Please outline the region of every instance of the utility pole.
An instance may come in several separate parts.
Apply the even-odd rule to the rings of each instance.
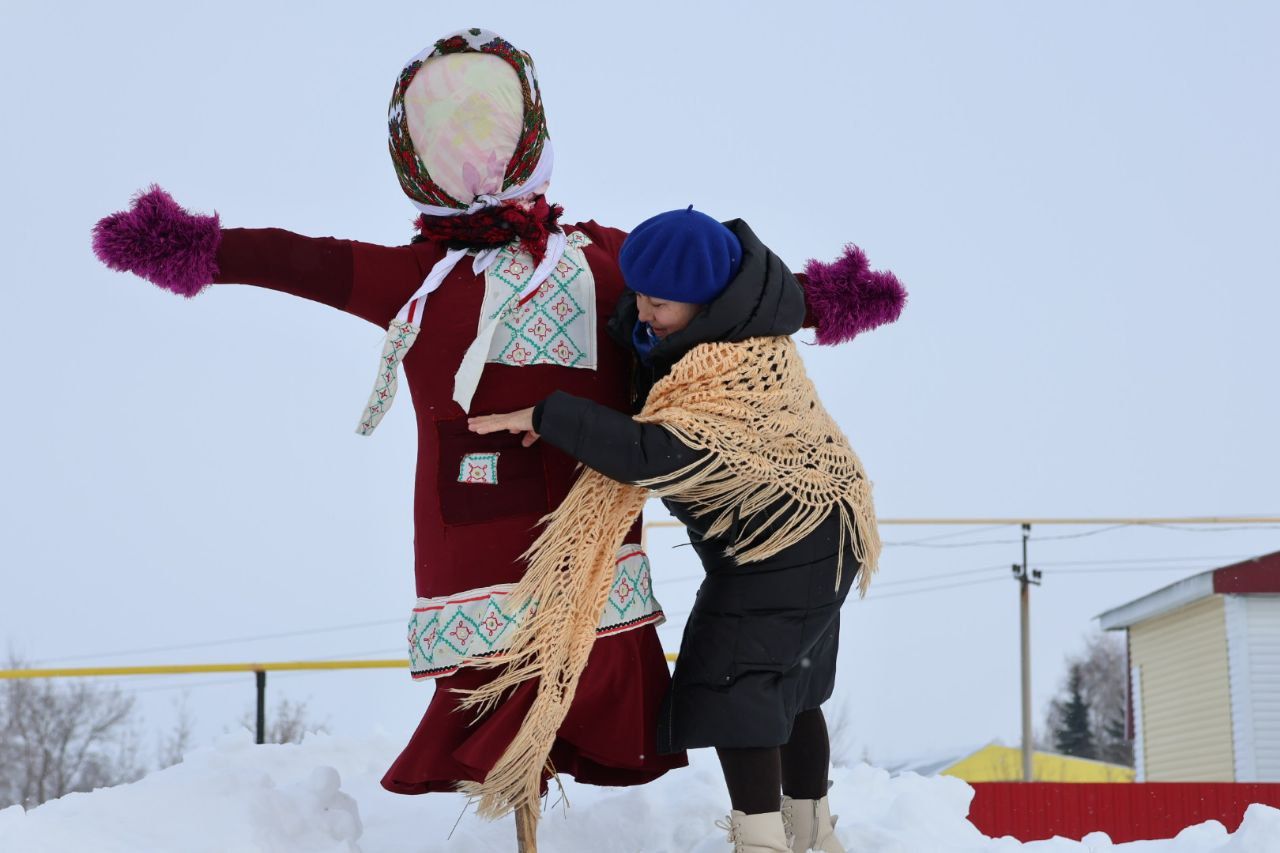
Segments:
[[[1041,584],[1041,571],[1029,570],[1027,551],[1031,527],[1030,523],[1022,523],[1022,564],[1013,564],[1013,574],[1020,586],[1021,646],[1021,702],[1023,782],[1033,781],[1033,749],[1031,710],[1031,688],[1029,586]]]

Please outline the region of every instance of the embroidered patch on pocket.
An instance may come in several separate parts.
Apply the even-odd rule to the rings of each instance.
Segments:
[[[469,453],[462,458],[458,476],[458,482],[469,484],[479,484],[498,485],[498,464],[499,452],[491,453]]]

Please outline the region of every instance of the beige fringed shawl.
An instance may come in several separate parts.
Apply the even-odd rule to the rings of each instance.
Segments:
[[[493,708],[508,690],[529,679],[540,678],[537,695],[516,737],[482,783],[463,783],[462,790],[479,798],[478,813],[496,818],[520,806],[536,807],[548,756],[596,637],[595,629],[610,590],[616,551],[651,492],[691,506],[696,515],[711,517],[708,539],[728,532],[736,517],[747,520],[778,503],[772,514],[753,519],[752,533],[732,545],[731,553],[740,565],[771,557],[814,531],[833,509],[841,513],[841,556],[849,540],[860,565],[858,587],[865,596],[880,550],[869,481],[846,438],[819,401],[791,337],[761,337],[737,343],[707,343],[693,348],[652,390],[637,421],[662,425],[690,447],[711,452],[693,465],[662,478],[635,485],[616,482],[589,468],[583,471],[563,503],[543,521],[548,525],[527,554],[528,568],[509,600],[536,602],[503,658],[476,660],[474,665],[506,668],[493,682],[468,694],[462,705],[484,712]]]

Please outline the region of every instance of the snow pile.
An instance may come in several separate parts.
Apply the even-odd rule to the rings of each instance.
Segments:
[[[226,739],[215,747],[191,753],[183,763],[150,775],[133,784],[64,796],[25,813],[18,805],[0,812],[0,851],[7,853],[66,853],[72,851],[139,853],[146,851],[204,851],[224,853],[264,853],[268,851],[312,851],[316,853],[357,853],[362,829],[356,800],[341,791],[339,771],[310,755],[308,747],[255,747],[247,733]]]
[[[467,811],[465,798],[452,794],[406,797],[383,792],[377,781],[399,747],[397,739],[314,736],[301,745],[254,746],[245,733],[190,754],[184,762],[130,785],[68,796],[25,813],[19,806],[0,811],[0,853],[334,853],[474,853],[515,849],[512,822],[485,823]],[[1003,853],[1008,850],[1041,853],[1257,853],[1280,850],[1280,810],[1253,805],[1234,836],[1213,821],[1184,831],[1177,839],[1114,845],[1101,832],[1077,841],[1058,839],[1022,844],[1011,838],[987,839],[965,819],[973,790],[959,779],[904,774],[894,777],[881,770],[862,765],[834,770],[833,810],[841,815],[837,834],[848,849],[867,853]],[[562,853],[726,853],[730,848],[712,822],[728,809],[714,753],[701,749],[692,754],[692,766],[641,788],[605,789],[566,783],[571,809],[559,804],[545,815],[540,832],[540,849]]]

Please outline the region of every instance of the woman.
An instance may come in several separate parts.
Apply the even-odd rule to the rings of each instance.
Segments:
[[[804,292],[787,268],[740,220],[722,224],[691,208],[658,215],[639,226],[624,242],[619,263],[635,301],[623,300],[610,325],[615,338],[628,342],[637,356],[634,418],[560,391],[530,409],[468,419],[473,432],[526,432],[526,443],[541,437],[588,466],[530,553],[530,567],[517,593],[536,606],[511,651],[509,674],[466,700],[482,707],[511,685],[539,676],[547,712],[541,731],[555,731],[553,707],[570,699],[590,626],[606,603],[609,554],[653,490],[684,525],[707,573],[687,623],[670,691],[660,720],[659,749],[716,747],[734,808],[725,827],[740,851],[843,850],[834,836],[826,795],[829,747],[821,705],[832,693],[841,606],[855,579],[864,594],[880,551],[869,483],[846,439],[821,406],[790,338],[805,320]],[[510,772],[487,779],[481,795],[502,796],[535,778],[519,766],[535,764],[541,748],[538,733],[530,731],[524,752],[508,754]]]

